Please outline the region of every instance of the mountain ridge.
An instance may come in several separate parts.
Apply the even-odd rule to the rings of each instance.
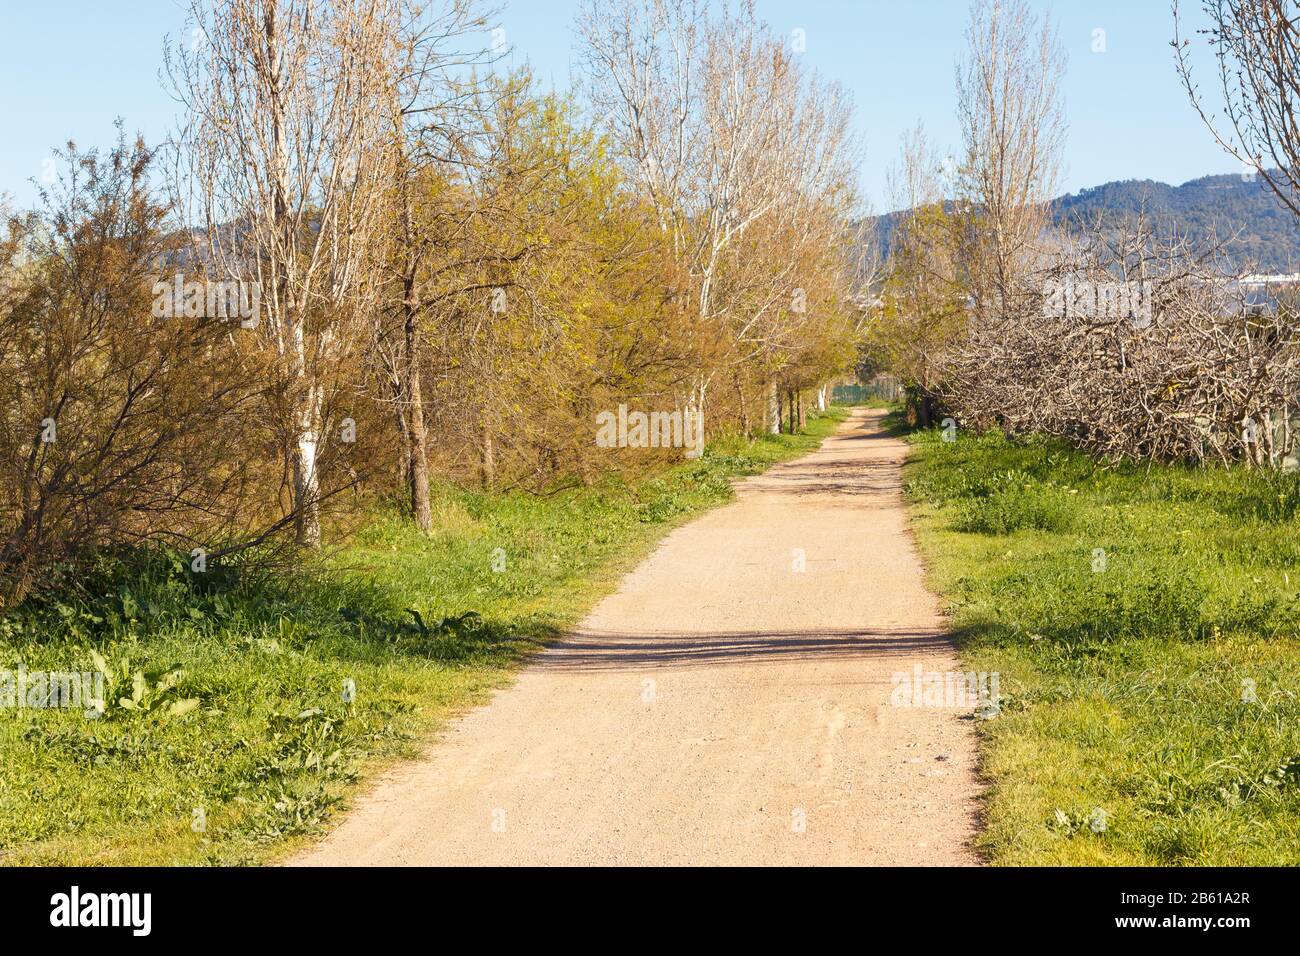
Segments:
[[[1175,185],[1149,179],[1115,180],[1061,195],[1052,200],[1055,222],[1067,226],[1093,221],[1100,212],[1104,222],[1116,223],[1145,209],[1162,233],[1177,231],[1198,244],[1215,236],[1221,241],[1234,237],[1225,250],[1225,257],[1236,267],[1250,266],[1254,272],[1287,273],[1300,271],[1300,220],[1284,206],[1261,176],[1248,177],[1232,173],[1206,175]],[[874,218],[874,226],[883,252],[887,252],[895,223],[905,210],[897,210]]]

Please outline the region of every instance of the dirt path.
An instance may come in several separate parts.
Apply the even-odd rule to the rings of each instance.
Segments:
[[[324,841],[293,862],[307,864],[973,864],[974,742],[967,709],[891,706],[892,677],[899,672],[957,670],[906,530],[898,484],[905,444],[882,433],[877,411],[857,411],[818,451],[744,482],[738,500],[676,530],[590,614],[577,634],[544,652],[488,704],[456,721],[424,758],[391,772]]]

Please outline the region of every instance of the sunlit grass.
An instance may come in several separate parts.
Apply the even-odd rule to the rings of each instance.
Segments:
[[[994,862],[1008,864],[1300,864],[1300,649],[1299,478],[1287,475],[1164,466],[1100,469],[1084,456],[1050,443],[961,434],[953,444],[927,431],[915,434],[906,475],[920,543],[933,586],[946,598],[968,668],[999,673],[1003,705],[999,716],[981,725],[984,771],[990,784],[981,845]]]
[[[378,516],[351,545],[309,572],[242,583],[234,576],[200,580],[175,557],[118,562],[0,620],[0,669],[71,671],[92,669],[91,652],[144,669],[183,665],[177,696],[200,699],[200,708],[185,716],[142,715],[110,706],[111,717],[92,719],[79,710],[0,708],[0,864],[175,864],[260,862],[318,833],[358,785],[389,761],[412,756],[449,717],[485,700],[492,689],[506,684],[525,655],[577,619],[672,526],[731,497],[731,480],[815,447],[845,413],[812,418],[807,435],[720,439],[700,458],[633,482],[616,481],[550,495],[486,494],[442,485],[434,489],[435,533],[425,537],[396,515]]]

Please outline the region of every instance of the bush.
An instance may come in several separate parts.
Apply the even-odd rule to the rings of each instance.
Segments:
[[[167,208],[153,197],[146,179],[152,156],[142,143],[120,141],[107,156],[70,150],[65,156],[77,173],[55,194],[45,215],[13,219],[0,243],[0,551],[0,608],[14,608],[32,589],[48,589],[59,564],[83,568],[99,553],[142,541],[184,546],[253,537],[278,516],[276,493],[283,476],[273,451],[274,435],[254,411],[262,391],[256,360],[224,319],[163,319],[152,314],[152,288],[159,262],[177,250],[166,232]]]

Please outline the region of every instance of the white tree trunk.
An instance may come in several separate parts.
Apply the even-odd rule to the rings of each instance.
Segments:
[[[818,388],[817,395],[817,404],[819,412],[824,412],[827,408],[827,392],[828,386],[824,384]]]
[[[318,385],[305,388],[297,414],[298,433],[293,454],[294,478],[294,503],[298,511],[296,526],[296,537],[299,547],[318,548],[321,535],[319,513],[320,480],[318,466],[321,441],[321,406],[323,395]]]
[[[779,393],[777,385],[774,379],[768,386],[768,420],[767,424],[769,433],[774,434],[781,434],[781,409]]]
[[[682,417],[681,445],[685,459],[695,459],[701,457],[703,450],[703,389],[697,377],[696,384],[692,385],[682,403],[675,403],[675,409],[680,406]]]

